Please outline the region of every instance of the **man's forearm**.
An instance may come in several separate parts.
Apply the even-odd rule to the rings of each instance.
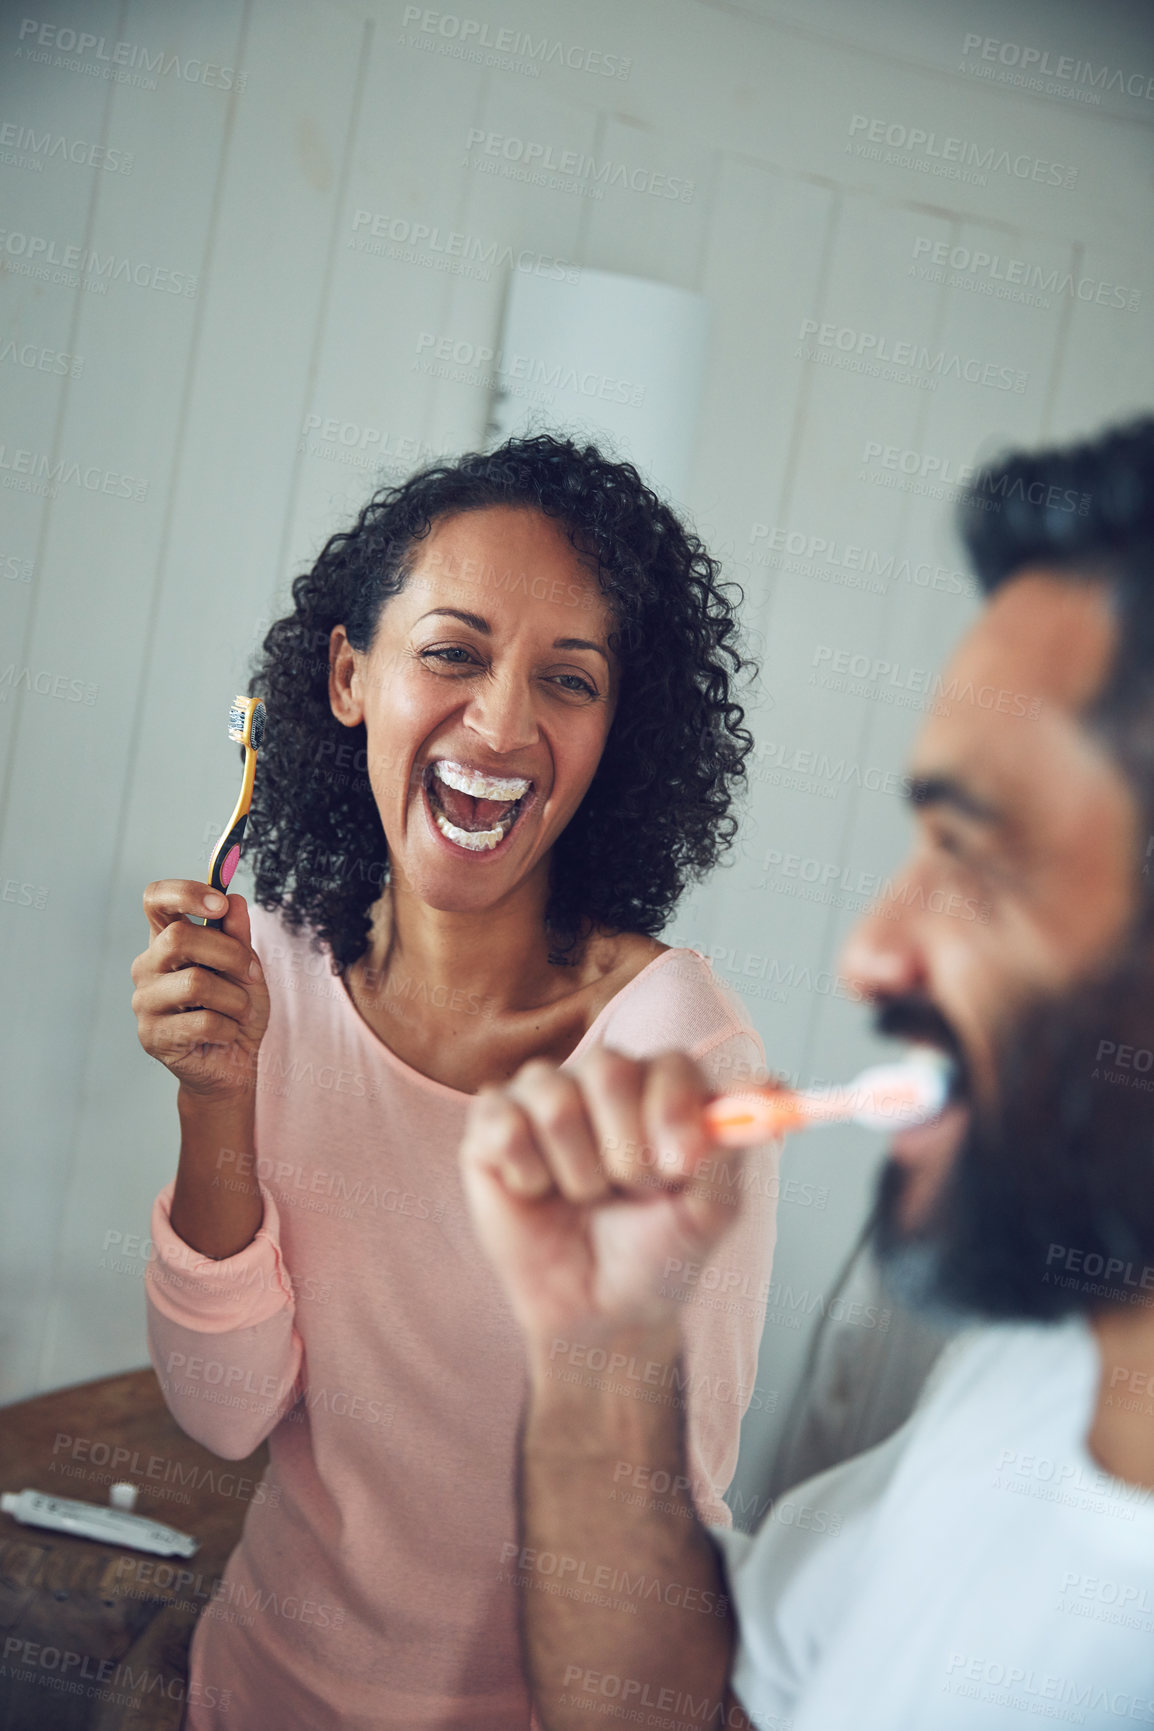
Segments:
[[[680,1379],[673,1373],[682,1353],[679,1329],[672,1324],[580,1344],[549,1342],[535,1349],[523,1439],[522,1530],[519,1552],[505,1562],[521,1584],[528,1660],[539,1718],[549,1731],[583,1731],[602,1720],[608,1703],[657,1710],[689,1731],[747,1723],[739,1710],[723,1713],[733,1640],[733,1625],[719,1556],[692,1506]]]

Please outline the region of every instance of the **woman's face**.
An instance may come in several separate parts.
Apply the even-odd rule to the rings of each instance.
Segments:
[[[424,903],[442,910],[467,911],[491,908],[533,874],[546,874],[549,852],[576,810],[598,766],[616,705],[618,666],[609,644],[612,616],[592,571],[577,555],[564,528],[535,510],[501,506],[441,518],[416,548],[411,572],[401,592],[384,603],[370,650],[352,650],[341,626],[333,630],[330,693],[333,712],[346,725],[366,724],[369,777],[388,843],[391,872]]]

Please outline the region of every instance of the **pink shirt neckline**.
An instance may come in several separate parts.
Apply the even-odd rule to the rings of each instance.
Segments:
[[[358,1010],[341,976],[334,974],[338,987],[338,997],[342,1015],[352,1019],[362,1038],[392,1067],[405,1079],[453,1101],[468,1101],[476,1097],[464,1091],[458,1090],[427,1076],[404,1061],[377,1035]],[[671,946],[649,963],[608,1000],[564,1061],[565,1065],[576,1059],[586,1045],[592,1041],[601,1023],[638,985],[671,957],[692,954],[705,961],[697,950]]]

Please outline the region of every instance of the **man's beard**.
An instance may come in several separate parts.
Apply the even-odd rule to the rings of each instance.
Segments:
[[[909,1175],[892,1159],[881,1172],[871,1237],[887,1288],[896,1300],[942,1326],[975,1319],[1049,1320],[1126,1304],[1154,1306],[1154,980],[1149,933],[1135,936],[1131,959],[1058,998],[1039,1002],[1017,1017],[1002,1039],[992,1108],[969,1096],[970,1122],[929,1220],[910,1231],[899,1226],[899,1203]],[[957,1054],[957,1042],[935,1010],[912,1000],[893,1000],[879,1014],[879,1032],[927,1034]]]

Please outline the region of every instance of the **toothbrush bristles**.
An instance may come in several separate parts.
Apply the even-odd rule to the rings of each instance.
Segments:
[[[232,704],[229,714],[229,737],[237,743],[244,745],[245,726],[247,718],[246,709],[247,699],[237,699]]]

